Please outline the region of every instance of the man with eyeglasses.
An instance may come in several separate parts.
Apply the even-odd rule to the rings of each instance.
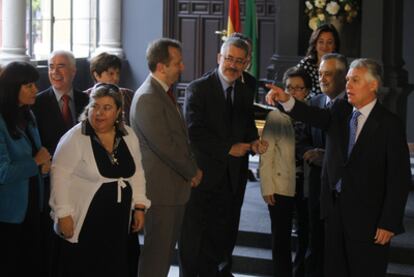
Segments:
[[[241,208],[241,203],[237,203],[237,196],[245,187],[247,181],[248,165],[248,156],[249,152],[260,153],[266,152],[267,143],[259,140],[253,116],[253,96],[245,85],[240,80],[247,59],[248,47],[243,40],[235,38],[228,38],[223,44],[217,58],[219,67],[205,76],[190,83],[187,88],[184,108],[189,134],[190,141],[198,163],[204,174],[203,180],[198,187],[192,189],[190,199],[187,204],[179,246],[181,276],[185,277],[196,276],[219,276],[219,271],[225,267],[230,262],[227,258],[228,240],[233,239],[233,222],[238,221],[239,213],[235,212],[234,206],[238,204]]]
[[[48,74],[51,87],[39,93],[37,96],[35,104],[32,109],[35,115],[42,143],[48,150],[52,156],[60,139],[72,126],[76,124],[79,116],[89,101],[89,96],[79,90],[73,88],[73,82],[76,72],[76,61],[74,56],[71,52],[63,50],[56,50],[50,54],[48,61]],[[44,253],[42,253],[44,262],[42,276],[53,276],[48,274],[54,264],[50,261],[55,254],[51,250],[56,247],[52,242],[54,241],[53,224],[50,217],[50,208],[48,203],[50,192],[50,181],[48,176],[45,180],[43,223],[43,228],[42,232],[44,236]]]

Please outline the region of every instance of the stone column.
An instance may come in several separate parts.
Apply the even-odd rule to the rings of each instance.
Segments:
[[[29,61],[30,57],[26,53],[26,0],[3,0],[2,15],[3,22],[2,39],[3,45],[0,51],[0,64],[6,64],[12,61]]]
[[[122,0],[100,0],[99,5],[99,38],[98,47],[93,55],[94,56],[102,52],[107,52],[116,55],[122,59],[124,55],[121,43],[121,14]]]

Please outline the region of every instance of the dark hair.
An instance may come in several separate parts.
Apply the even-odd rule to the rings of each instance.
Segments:
[[[120,69],[121,69],[122,65],[122,61],[118,56],[104,52],[94,57],[90,60],[90,73],[92,78],[95,82],[97,81],[94,75],[94,71],[95,72],[100,76],[104,71],[106,71],[111,68]]]
[[[161,38],[150,43],[146,51],[146,57],[149,69],[151,72],[155,72],[158,62],[163,64],[168,65],[171,59],[169,51],[169,47],[177,48],[181,52],[182,50],[181,43],[176,40],[168,38]]]
[[[113,84],[102,83],[98,83],[92,88],[89,99],[89,104],[85,108],[81,115],[79,116],[80,121],[85,121],[88,117],[89,110],[93,102],[92,100],[107,96],[113,99],[118,110],[123,108],[123,98],[121,93],[119,87]],[[126,133],[124,125],[123,116],[122,112],[120,112],[116,121],[115,125],[116,129]]]
[[[295,66],[295,67],[288,68],[285,72],[283,78],[283,84],[286,85],[287,79],[295,77],[300,77],[304,81],[305,89],[306,87],[309,91],[312,87],[312,81],[311,79],[304,69],[300,68]]]
[[[20,134],[17,129],[20,120],[25,120],[34,123],[34,121],[29,108],[24,109],[23,114],[23,118],[18,116],[19,114],[19,95],[22,84],[23,85],[35,82],[39,79],[39,74],[34,66],[26,62],[11,62],[3,68],[0,74],[0,112],[6,124],[8,131],[13,139],[17,139],[20,138]]]
[[[319,26],[316,30],[314,30],[309,40],[309,44],[308,49],[306,55],[307,56],[311,57],[314,61],[317,61],[317,54],[316,47],[317,41],[322,33],[326,33],[327,32],[332,34],[334,38],[335,44],[335,52],[339,52],[340,50],[340,40],[339,35],[334,25],[330,24],[324,24]]]

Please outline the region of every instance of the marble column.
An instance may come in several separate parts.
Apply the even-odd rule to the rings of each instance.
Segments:
[[[2,40],[3,44],[0,50],[0,64],[6,64],[12,61],[29,61],[30,57],[26,53],[26,0],[3,0],[2,15],[3,22],[2,31]]]
[[[100,0],[99,5],[99,38],[98,47],[93,55],[94,56],[102,52],[107,52],[111,54],[117,55],[118,57],[123,58],[124,54],[121,43],[121,14],[122,0]]]

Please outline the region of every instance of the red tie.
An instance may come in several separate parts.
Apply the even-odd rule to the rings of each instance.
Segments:
[[[63,102],[62,110],[62,114],[66,127],[68,128],[72,127],[73,123],[72,116],[69,104],[70,98],[67,94],[65,94],[61,97]]]
[[[170,98],[174,104],[174,105],[176,104],[175,95],[174,97],[172,86],[167,90],[167,93]]]

